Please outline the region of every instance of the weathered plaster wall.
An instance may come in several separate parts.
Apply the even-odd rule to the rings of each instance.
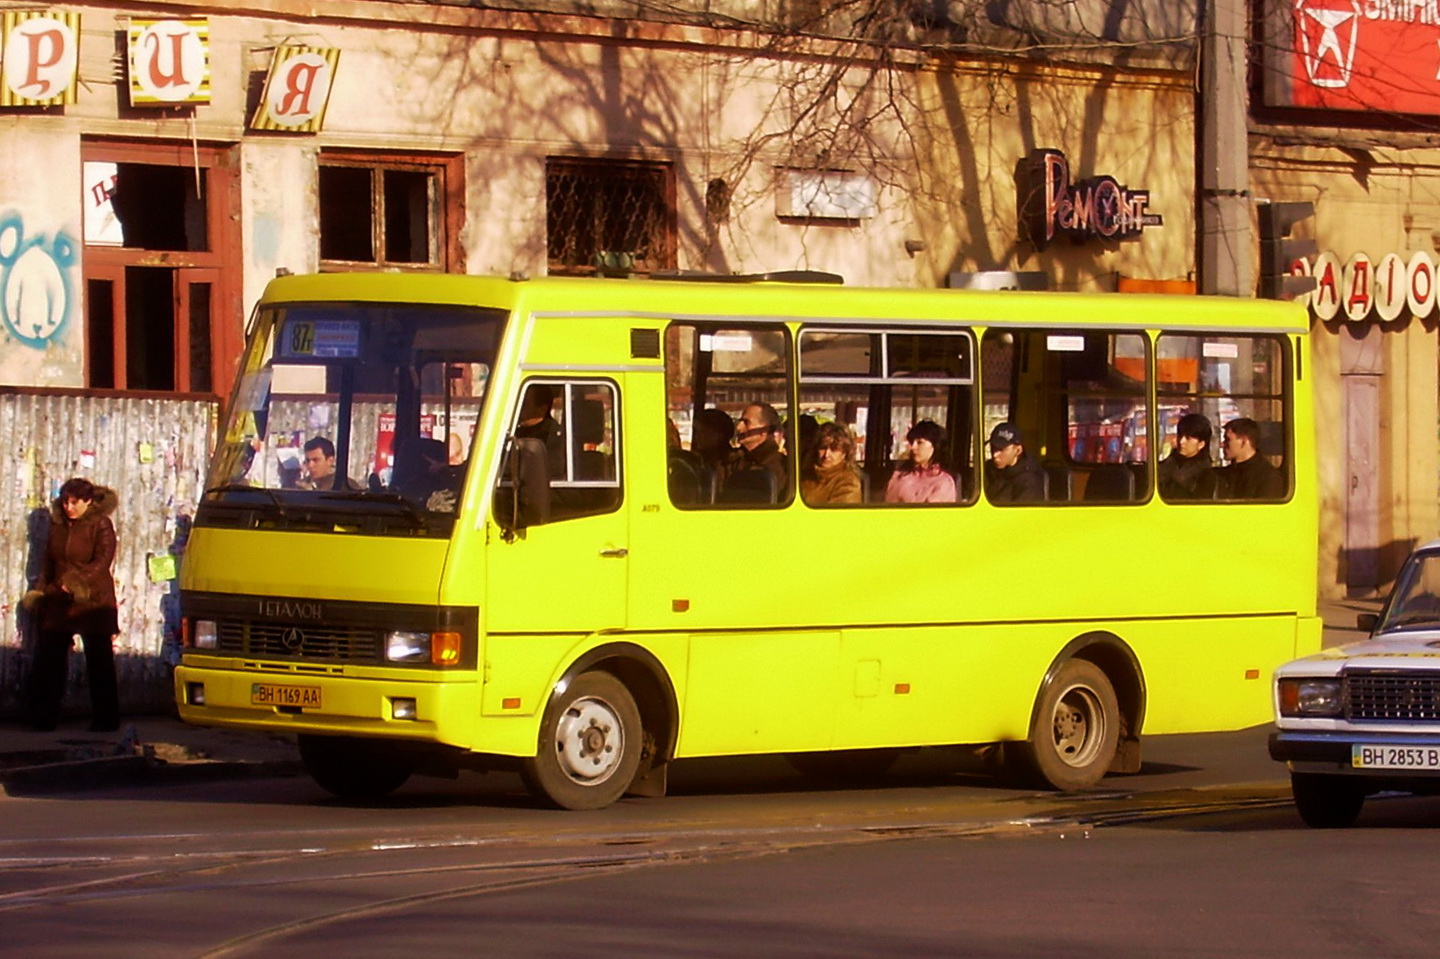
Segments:
[[[81,175],[73,137],[62,124],[28,124],[25,117],[0,117],[0,383],[30,386],[83,386],[84,317],[82,312],[81,253]]]

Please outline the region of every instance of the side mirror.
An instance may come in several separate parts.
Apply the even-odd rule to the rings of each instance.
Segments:
[[[1357,628],[1368,633],[1372,633],[1378,623],[1379,617],[1377,613],[1361,613],[1357,615]]]
[[[534,525],[542,525],[548,521],[550,509],[550,493],[546,444],[540,439],[512,437],[509,441],[501,482],[510,496],[496,499],[496,515],[505,533],[505,539],[510,542],[518,532]]]

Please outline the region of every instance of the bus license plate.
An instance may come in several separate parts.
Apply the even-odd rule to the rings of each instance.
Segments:
[[[1352,745],[1352,767],[1371,769],[1409,769],[1432,770],[1440,769],[1440,747],[1427,746],[1423,747],[1392,745]]]
[[[314,686],[299,686],[263,683],[252,684],[251,699],[252,705],[284,707],[317,708],[321,707],[321,688]]]

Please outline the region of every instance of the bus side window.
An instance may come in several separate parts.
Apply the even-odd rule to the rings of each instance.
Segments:
[[[922,484],[933,496],[896,498],[895,503],[930,502],[937,505],[973,502],[977,487],[976,472],[974,337],[968,330],[917,330],[912,327],[887,328],[878,324],[866,329],[844,329],[807,326],[799,333],[799,390],[801,422],[808,416],[821,426],[833,423],[845,430],[854,447],[849,467],[859,475],[859,505],[885,505],[892,478],[907,462],[911,451],[906,437],[918,423],[934,424],[943,436],[941,447],[934,450],[934,461],[954,483],[933,477]],[[799,464],[803,492],[807,487],[813,491],[805,500],[812,506],[852,505],[830,502],[817,493],[834,485],[820,480],[817,451],[811,449]]]
[[[794,499],[800,438],[789,408],[791,356],[789,333],[782,324],[730,320],[723,323],[672,323],[665,332],[667,445],[666,480],[672,505],[682,509],[763,509],[784,507]]]
[[[1014,490],[1042,488],[1047,503],[1128,504],[1149,500],[1151,483],[1149,380],[1149,343],[1141,333],[1089,329],[1013,330],[989,329],[982,345],[985,435],[1007,422],[1024,438],[1020,460],[1012,463],[1013,455],[996,458],[993,450],[985,471],[987,498],[999,506],[1038,501],[1036,493],[1017,498]],[[1040,472],[1044,481],[1020,484],[1018,472]]]
[[[1282,336],[1162,333],[1157,342],[1158,417],[1157,458],[1176,457],[1177,431],[1183,418],[1200,414],[1212,437],[1201,454],[1214,469],[1213,493],[1197,497],[1167,484],[1160,493],[1169,502],[1202,502],[1215,499],[1280,501],[1288,498],[1292,483],[1289,451],[1293,449],[1293,437],[1288,413],[1292,400],[1288,390],[1289,343]],[[1241,433],[1253,434],[1254,463],[1233,462],[1224,445],[1225,429],[1235,423]]]
[[[526,382],[511,430],[513,463],[501,472],[497,502],[497,518],[504,522],[503,505],[513,502],[506,490],[514,485],[518,468],[522,506],[535,503],[536,465],[533,461],[539,456],[548,510],[531,505],[528,514],[544,516],[543,522],[555,522],[617,510],[623,498],[619,469],[618,388],[609,380],[562,380],[534,379]]]

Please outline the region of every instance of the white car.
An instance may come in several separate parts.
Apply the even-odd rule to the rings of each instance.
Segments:
[[[1406,562],[1380,615],[1361,614],[1358,626],[1371,630],[1368,638],[1289,662],[1275,672],[1276,728],[1269,741],[1270,756],[1289,765],[1296,808],[1308,826],[1323,828],[1347,827],[1355,821],[1367,796],[1381,791],[1440,792],[1440,543],[1439,539],[1415,550]]]

